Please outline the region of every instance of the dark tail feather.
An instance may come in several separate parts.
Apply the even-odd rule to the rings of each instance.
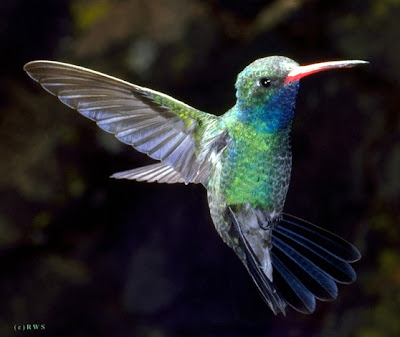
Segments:
[[[357,249],[346,241],[332,233],[298,218],[285,214],[282,220],[272,231],[272,262],[274,269],[274,283],[278,290],[289,304],[298,311],[305,313],[312,313],[315,308],[315,298],[325,301],[334,300],[337,296],[337,287],[335,282],[348,284],[356,280],[356,275],[349,263],[357,261],[361,256]]]
[[[245,265],[248,271],[256,285],[263,299],[270,307],[275,314],[281,312],[285,314],[286,301],[282,296],[276,289],[275,282],[271,282],[262,270],[258,261],[252,249],[245,238],[238,223],[235,215],[232,210],[228,208],[230,217],[239,240],[240,246],[243,251],[245,255],[244,258],[246,262]]]
[[[316,305],[315,298],[312,294],[291,271],[280,259],[275,257],[277,256],[273,252],[272,257],[272,261],[274,269],[274,282],[279,291],[288,303],[297,310],[304,313],[310,313],[314,311]]]

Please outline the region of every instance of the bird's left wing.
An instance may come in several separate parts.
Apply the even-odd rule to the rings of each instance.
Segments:
[[[40,83],[47,91],[56,96],[66,105],[77,110],[86,117],[96,122],[99,127],[108,132],[113,134],[122,142],[132,146],[139,151],[147,154],[152,158],[160,161],[167,167],[172,167],[176,174],[176,182],[183,182],[206,183],[209,176],[209,159],[212,146],[208,146],[218,138],[217,126],[219,117],[202,112],[179,101],[169,96],[150,89],[138,86],[116,78],[98,72],[74,65],[51,61],[34,61],[26,64],[24,68],[31,78]]]

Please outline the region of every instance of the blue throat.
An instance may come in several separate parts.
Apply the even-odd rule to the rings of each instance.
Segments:
[[[259,131],[262,132],[273,133],[290,127],[294,116],[295,104],[297,94],[299,87],[299,83],[295,83],[295,84],[283,87],[269,97],[266,103],[262,101],[257,104],[247,104],[250,102],[245,102],[238,100],[237,105],[238,109],[237,114],[238,118],[244,122],[251,124]]]

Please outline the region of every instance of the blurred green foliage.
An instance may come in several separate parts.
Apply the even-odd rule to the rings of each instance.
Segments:
[[[70,6],[74,25],[78,31],[82,32],[88,29],[97,23],[98,23],[107,16],[107,14],[112,7],[112,1],[106,0],[84,2],[75,0],[77,1],[71,1]]]

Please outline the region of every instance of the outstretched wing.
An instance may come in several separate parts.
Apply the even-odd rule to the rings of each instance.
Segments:
[[[202,144],[210,145],[218,136],[216,128],[219,118],[191,107],[171,97],[153,90],[135,85],[113,77],[78,66],[52,61],[34,61],[26,64],[24,68],[31,78],[40,83],[47,91],[56,96],[66,105],[77,110],[86,117],[95,121],[100,128],[115,135],[121,142],[131,145],[139,151],[147,154],[152,158],[162,161],[165,165],[173,168],[180,180],[185,182],[206,183],[209,175],[209,152],[212,147],[208,146],[202,146]]]

